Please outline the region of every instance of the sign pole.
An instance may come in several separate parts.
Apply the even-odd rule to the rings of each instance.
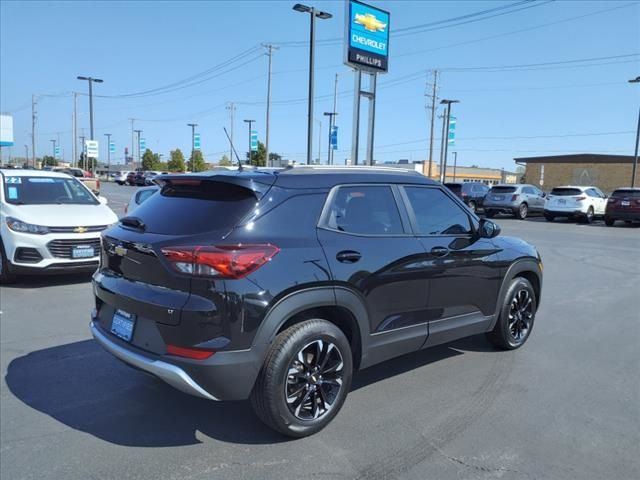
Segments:
[[[368,123],[367,153],[367,164],[371,166],[374,164],[373,158],[374,138],[375,114],[376,87],[377,81],[377,74],[373,71],[370,75],[370,89],[368,93],[369,102]]]
[[[359,135],[360,107],[361,80],[362,76],[361,70],[357,69],[354,72],[355,81],[354,92],[353,123],[352,144],[351,165],[358,165]]]

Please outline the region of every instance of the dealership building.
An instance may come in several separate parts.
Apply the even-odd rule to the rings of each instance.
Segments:
[[[524,182],[538,186],[542,189],[547,191],[557,186],[567,185],[596,186],[606,193],[610,193],[618,187],[630,185],[634,158],[633,156],[582,153],[579,154],[515,158],[515,163],[525,166]],[[640,185],[640,172],[636,172],[635,184]]]

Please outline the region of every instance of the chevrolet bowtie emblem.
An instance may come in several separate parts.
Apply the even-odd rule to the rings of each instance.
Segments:
[[[372,14],[366,13],[368,14],[355,14],[355,23],[363,26],[367,30],[373,32],[384,32],[387,24],[380,21]]]
[[[88,229],[88,228],[80,226],[73,229],[74,234],[75,233],[85,233]]]
[[[116,255],[123,257],[127,254],[127,249],[124,247],[120,245],[116,245],[113,250]]]

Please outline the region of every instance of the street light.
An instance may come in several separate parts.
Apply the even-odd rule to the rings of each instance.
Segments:
[[[443,141],[443,147],[442,149],[444,153],[441,159],[441,181],[443,184],[446,180],[447,154],[448,154],[448,141],[449,127],[451,108],[451,104],[455,103],[459,103],[459,100],[452,100],[444,99],[439,103],[442,105],[447,105],[447,110],[444,118],[443,133],[442,143]]]
[[[56,143],[56,139],[53,139],[49,141],[53,142],[52,143],[53,153],[53,157],[55,160]]]
[[[631,188],[635,187],[635,180],[637,168],[638,158],[638,150],[640,138],[640,108],[639,113],[638,120],[636,136],[634,159],[632,170]],[[634,79],[627,81],[630,83],[640,83],[640,75]]]
[[[335,112],[324,112],[324,116],[329,116],[328,145],[328,150],[327,154],[328,156],[328,160],[327,164],[332,164],[331,159],[332,146],[331,141],[334,123],[334,118],[337,114],[337,112],[333,111]]]
[[[251,163],[251,139],[252,125],[255,121],[256,120],[249,119],[245,119],[244,122],[248,124],[249,130],[249,142],[248,159],[250,165]]]
[[[112,134],[110,133],[105,133],[107,134],[103,134],[107,137],[107,164],[108,162],[107,171],[107,181],[109,181],[110,160],[111,141],[110,140]]]
[[[308,104],[308,120],[307,143],[307,164],[311,163],[312,156],[313,116],[314,79],[314,61],[315,39],[315,18],[326,19],[333,18],[330,13],[318,10],[313,7],[300,4],[295,4],[292,9],[298,12],[310,14],[310,38],[309,61],[309,81]]]
[[[140,150],[140,135],[142,132],[142,130],[138,129],[133,131],[137,134],[137,145],[138,159],[138,163],[142,164],[141,163]],[[140,164],[138,168],[142,167],[141,166]],[[132,154],[133,156],[133,151]],[[135,163],[134,166],[135,168]]]
[[[103,83],[102,79],[95,78],[91,77],[79,76],[76,78],[79,80],[84,80],[88,81],[89,85],[89,95],[90,117],[90,139],[92,140],[94,139],[93,116],[93,108],[92,85],[94,83]]]
[[[198,124],[192,123],[188,123],[187,126],[191,127],[192,131],[192,148],[191,155],[193,158],[195,147],[195,127],[199,125]]]

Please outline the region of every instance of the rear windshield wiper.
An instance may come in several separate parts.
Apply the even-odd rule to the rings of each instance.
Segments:
[[[136,217],[127,217],[121,218],[120,222],[123,226],[132,228],[143,231],[147,228],[144,222],[143,221]]]

